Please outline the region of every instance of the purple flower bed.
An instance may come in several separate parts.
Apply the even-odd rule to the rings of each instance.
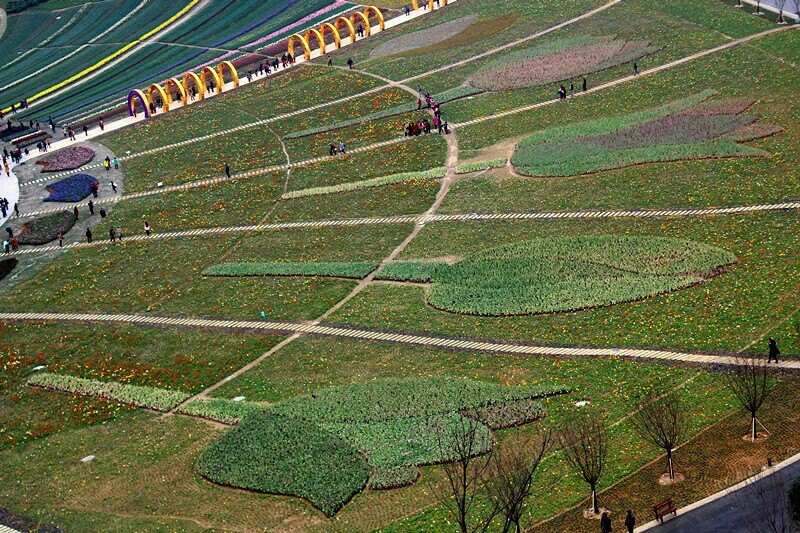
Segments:
[[[56,152],[51,155],[37,161],[36,165],[42,165],[41,172],[51,172],[76,169],[92,160],[95,154],[91,148],[81,146],[65,148]]]
[[[43,201],[47,202],[77,202],[87,197],[91,192],[92,184],[97,181],[95,177],[85,174],[78,174],[66,178],[46,186],[46,190],[50,191],[50,196]]]

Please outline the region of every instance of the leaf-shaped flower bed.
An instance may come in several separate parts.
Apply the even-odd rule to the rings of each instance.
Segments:
[[[50,196],[44,199],[45,202],[77,202],[87,197],[91,192],[93,183],[97,181],[95,177],[85,174],[78,174],[63,179],[59,181],[46,186],[46,190],[50,192]]]
[[[42,165],[41,172],[52,172],[76,169],[90,162],[93,158],[95,153],[91,148],[83,146],[77,146],[64,148],[36,161],[36,165]]]

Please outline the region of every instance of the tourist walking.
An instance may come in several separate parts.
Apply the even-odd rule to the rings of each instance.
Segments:
[[[147,236],[149,236],[151,232],[151,226],[150,226],[148,221],[145,221],[144,224],[144,230]]]
[[[348,64],[349,69],[353,69],[353,65],[354,63],[352,57],[349,57],[347,61],[347,66]]]
[[[83,131],[84,131],[86,137],[88,137],[88,128],[85,124],[83,127]]]
[[[109,229],[109,237],[111,242],[115,242],[116,234],[116,233],[113,227]]]
[[[770,336],[769,341],[769,346],[768,363],[774,359],[775,363],[778,363],[778,357],[781,353],[778,348],[776,340]]]
[[[570,96],[571,98],[574,94],[574,84],[571,80],[569,88]]]
[[[117,233],[117,240],[121,242],[123,238],[123,232],[121,227],[117,227],[116,231]]]
[[[341,141],[339,144],[338,151],[339,149],[339,153],[344,154],[346,153],[346,146],[344,141]]]
[[[639,70],[638,65],[636,62],[634,62],[633,67],[634,74],[635,76],[639,74]]]
[[[19,210],[18,203],[15,202],[14,207],[15,216],[18,217],[20,216]]]
[[[94,213],[94,204],[92,200],[91,199],[88,203],[88,207],[89,209],[90,215],[93,215]]]
[[[635,525],[636,522],[634,514],[631,510],[627,510],[624,524],[628,532],[629,533],[634,533]]]
[[[337,148],[336,148],[335,144],[331,143],[329,146],[329,155],[331,156],[335,156],[337,152]]]
[[[603,512],[601,518],[600,523],[600,527],[601,533],[612,533],[612,527],[610,518],[607,512]]]
[[[93,242],[93,235],[90,229],[88,227],[85,234],[87,239],[88,244]]]
[[[73,211],[73,213],[77,220],[78,217],[79,219],[79,214],[78,207],[76,206],[74,206]]]
[[[558,95],[560,100],[566,99],[566,96],[567,92],[563,84],[559,87],[558,91]]]
[[[107,155],[103,162],[103,165],[106,171],[110,171],[111,162],[109,157]]]
[[[117,187],[115,183],[116,182],[111,181],[110,184],[114,193],[118,192],[117,191]]]
[[[119,168],[119,161],[117,157],[116,156],[113,160],[113,165],[115,170],[118,170]]]
[[[226,163],[224,168],[227,178],[229,178],[231,177],[230,170],[228,163]]]
[[[106,122],[102,119],[100,119],[98,123],[99,127],[100,127],[101,131],[104,131],[105,123]]]
[[[63,247],[63,237],[62,233],[59,233],[58,236],[59,247]]]

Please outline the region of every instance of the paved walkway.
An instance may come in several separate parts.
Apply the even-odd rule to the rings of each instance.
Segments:
[[[736,365],[735,354],[710,354],[639,348],[564,347],[468,338],[422,333],[395,332],[356,327],[330,326],[278,320],[250,321],[227,319],[212,319],[126,314],[56,313],[18,313],[0,312],[0,320],[15,322],[49,322],[125,324],[159,327],[163,326],[214,329],[236,332],[259,331],[303,335],[313,335],[404,344],[409,345],[524,356],[601,357],[615,357],[637,361],[676,362],[706,365]],[[800,360],[783,360],[773,368],[789,371],[800,371]]]
[[[776,508],[769,509],[770,504],[785,505],[786,492],[793,481],[800,478],[800,453],[753,477],[720,492],[680,509],[675,517],[665,519],[663,524],[653,521],[636,528],[637,533],[652,530],[661,533],[680,533],[691,532],[714,533],[730,533],[750,531],[749,526],[758,523],[762,526],[752,531],[770,531],[779,532],[790,531],[789,524],[784,524],[781,516],[771,514]],[[779,519],[774,530],[766,526],[769,519]]]
[[[154,233],[149,236],[143,235],[125,236],[125,242],[149,241],[208,235],[230,234],[269,231],[394,224],[414,224],[421,226],[427,223],[446,222],[466,222],[539,221],[581,219],[646,218],[696,217],[783,211],[794,211],[800,209],[800,201],[790,201],[774,204],[761,204],[746,206],[658,210],[579,211],[565,212],[470,213],[456,214],[437,214],[431,211],[421,214],[366,218],[326,219],[192,229]],[[63,249],[87,248],[115,244],[101,239],[90,244],[83,242],[66,245]],[[55,246],[39,246],[37,247],[24,247],[14,254],[24,254],[55,250],[60,249]],[[98,205],[116,202],[113,198],[96,200],[93,204]],[[26,217],[46,212],[27,213]],[[64,211],[64,208],[46,211]],[[75,204],[81,208],[85,203]]]

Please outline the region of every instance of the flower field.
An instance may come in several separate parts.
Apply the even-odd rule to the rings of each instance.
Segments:
[[[545,416],[545,408],[536,400],[568,392],[566,388],[545,386],[509,387],[475,381],[439,378],[372,381],[338,387],[291,399],[266,407],[226,407],[224,401],[194,402],[199,407],[189,410],[190,414],[216,413],[212,418],[229,422],[241,418],[241,423],[204,451],[198,463],[199,472],[216,483],[265,492],[302,496],[328,515],[333,515],[369,482],[372,488],[389,488],[412,483],[418,476],[417,466],[451,460],[447,438],[458,424],[468,424],[479,432],[481,441],[474,452],[483,453],[493,444],[488,426],[500,428],[528,422]]]
[[[22,227],[18,236],[19,245],[42,245],[53,241],[58,238],[59,234],[66,234],[73,226],[78,219],[71,210],[66,212],[44,216],[25,223]]]
[[[244,276],[319,276],[353,278],[363,278],[376,268],[377,264],[369,263],[263,263],[225,263],[208,268],[203,271],[204,276],[231,276],[235,277]]]
[[[91,194],[92,185],[97,181],[95,177],[85,174],[77,174],[47,185],[46,190],[51,194],[43,200],[46,202],[67,202],[65,203],[77,202],[85,198]]]
[[[518,52],[513,52],[490,63],[469,79],[469,84],[478,89],[489,91],[500,91],[527,88],[575,78],[638,60],[647,55],[656,53],[661,48],[653,46],[648,42],[631,42],[616,39],[612,36],[594,37],[587,35],[534,47]]]
[[[753,105],[753,101],[740,99],[734,100],[707,101],[692,107],[683,107],[687,100],[671,103],[656,110],[643,112],[619,119],[615,117],[573,125],[568,132],[563,128],[542,131],[520,142],[511,161],[521,173],[532,176],[569,176],[653,162],[726,157],[767,156],[763,151],[739,144],[736,140],[753,140],[781,131],[781,128],[767,124],[756,125],[757,117],[740,114]],[[675,113],[668,109],[681,109]]]
[[[442,178],[445,174],[445,167],[440,167],[424,171],[406,172],[359,181],[324,187],[316,187],[289,192],[282,195],[283,199],[299,198],[311,196],[316,196],[358,190],[392,184],[421,181],[433,180]]]
[[[95,153],[91,148],[83,146],[78,146],[74,147],[67,147],[57,151],[50,155],[44,157],[37,160],[36,164],[42,166],[41,172],[52,172],[76,169],[90,162],[94,157]]]
[[[457,35],[469,27],[477,18],[477,14],[471,14],[433,27],[403,35],[387,41],[372,49],[369,55],[369,59],[374,59],[406,52],[440,43]]]

